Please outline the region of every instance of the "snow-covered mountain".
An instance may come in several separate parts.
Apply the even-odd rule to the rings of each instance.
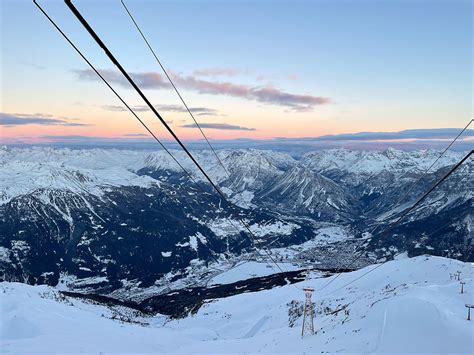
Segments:
[[[273,179],[281,175],[285,171],[295,165],[296,161],[287,154],[269,151],[261,151],[253,149],[229,151],[223,162],[230,176],[224,178],[222,182],[225,186],[235,192],[241,192],[247,190],[253,191],[263,189]]]
[[[412,259],[402,258],[388,263],[360,278],[374,266],[344,274],[327,287],[322,289],[329,279],[311,273],[305,281],[268,290],[215,299],[206,303],[192,316],[176,321],[159,314],[145,315],[136,309],[117,304],[107,306],[62,295],[57,289],[45,286],[32,286],[16,283],[0,283],[0,320],[0,345],[4,353],[178,353],[183,354],[200,353],[204,354],[243,353],[379,353],[473,354],[473,322],[466,320],[467,314],[466,303],[473,303],[473,266],[469,263],[437,257],[420,256]],[[315,335],[301,338],[302,306],[304,299],[302,287],[314,287],[313,301],[315,306]],[[466,293],[460,294],[460,281],[452,280],[450,274],[460,271]]]
[[[307,215],[311,216],[316,220],[339,222],[349,222],[354,215],[354,208],[357,208],[355,201],[352,200],[352,196],[342,187],[333,181],[300,165],[296,165],[281,175],[269,182],[268,186],[258,192],[257,199],[262,203],[267,204],[282,211],[291,211],[300,215]]]
[[[317,151],[296,160],[286,154],[252,149],[224,150],[218,152],[228,171],[228,176],[209,151],[195,151],[194,155],[236,205],[229,206],[215,195],[183,152],[172,152],[198,182],[193,184],[165,152],[106,149],[55,149],[42,147],[20,148],[2,147],[0,153],[0,278],[33,283],[56,284],[61,277],[75,277],[81,287],[93,284],[104,292],[124,288],[131,282],[146,288],[169,279],[187,278],[190,271],[228,260],[241,257],[256,258],[255,251],[265,246],[273,248],[290,248],[317,239],[324,228],[342,228],[346,237],[324,245],[316,244],[310,260],[325,263],[337,257],[338,265],[344,267],[344,258],[351,256],[355,249],[365,249],[368,258],[389,258],[406,250],[411,256],[426,253],[453,257],[463,260],[474,260],[472,222],[473,199],[472,160],[450,178],[397,228],[389,230],[390,224],[450,168],[464,153],[447,152],[429,174],[419,181],[421,174],[440,154],[435,151],[404,152],[392,150],[363,152],[343,150]],[[253,240],[239,223],[242,218],[258,239]],[[377,231],[369,241],[366,234],[376,227]]]
[[[375,175],[385,171],[393,173],[399,176],[409,173],[414,174],[425,171],[439,156],[440,152],[436,150],[404,151],[396,150],[391,148],[381,151],[369,151],[338,149],[325,150],[312,152],[306,154],[301,158],[301,163],[313,170],[321,173],[330,174],[330,172],[342,172],[346,174],[355,174],[356,176],[367,177]],[[455,152],[449,151],[446,155],[439,160],[434,169],[454,164],[464,156],[463,152]],[[353,184],[360,183],[356,179]]]

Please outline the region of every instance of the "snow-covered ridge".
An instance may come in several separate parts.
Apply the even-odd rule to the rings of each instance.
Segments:
[[[6,203],[15,197],[32,193],[38,190],[58,190],[76,193],[86,193],[98,196],[102,194],[104,189],[112,186],[116,187],[123,186],[135,186],[148,187],[159,182],[147,176],[139,176],[132,172],[118,166],[112,166],[99,169],[89,169],[70,166],[63,163],[52,162],[10,161],[0,163],[0,184],[2,188],[0,192],[0,204]]]
[[[66,190],[78,193],[82,191],[99,195],[103,186],[148,186],[156,182],[150,177],[139,176],[140,169],[149,168],[177,172],[181,170],[172,159],[163,151],[152,152],[148,151],[108,149],[86,149],[76,150],[65,148],[58,149],[47,147],[18,148],[2,147],[0,151],[0,203],[5,203],[17,196],[30,193],[37,189]],[[391,149],[377,152],[351,151],[342,149],[320,151],[306,154],[300,161],[296,161],[287,154],[265,150],[243,149],[218,151],[220,157],[230,174],[230,179],[215,158],[211,151],[198,151],[192,152],[216,182],[223,183],[235,193],[251,189],[260,188],[269,181],[300,165],[319,173],[333,169],[342,169],[348,172],[363,174],[374,174],[384,170],[396,173],[415,172],[425,169],[435,160],[439,152],[431,150],[426,151],[404,152]],[[199,179],[204,179],[183,151],[171,151],[184,167]],[[447,152],[445,157],[440,160],[435,168],[453,164],[463,155],[459,152]]]
[[[301,158],[301,163],[315,171],[322,172],[337,169],[351,173],[362,174],[376,174],[385,171],[396,173],[403,173],[410,172],[415,173],[425,171],[438,157],[441,151],[435,150],[403,151],[390,148],[382,151],[367,151],[340,149],[333,149],[307,153]],[[432,171],[448,165],[454,164],[462,158],[466,153],[460,152],[447,151],[443,157],[433,166]]]
[[[472,302],[473,268],[471,264],[443,258],[421,256],[413,259],[400,259],[387,263],[348,286],[343,287],[375,266],[342,275],[329,286],[319,291],[329,281],[312,274],[305,282],[258,292],[241,294],[205,304],[195,315],[184,319],[167,321],[163,316],[146,317],[135,315],[129,310],[115,307],[111,309],[70,298],[62,298],[55,289],[44,286],[31,286],[15,283],[0,283],[2,298],[0,305],[0,345],[5,353],[68,353],[75,352],[100,353],[200,353],[204,354],[243,353],[379,353],[473,354],[473,322],[466,321],[467,311],[464,305]],[[316,291],[313,296],[316,312],[314,321],[316,334],[301,339],[301,306],[304,299],[303,286],[313,286]],[[460,270],[466,293],[460,294],[460,282],[450,278],[450,274]]]

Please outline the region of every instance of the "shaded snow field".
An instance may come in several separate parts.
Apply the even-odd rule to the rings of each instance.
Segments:
[[[44,286],[32,286],[16,283],[0,283],[1,305],[0,349],[7,353],[116,353],[244,353],[319,353],[324,352],[363,353],[473,353],[473,321],[467,321],[465,303],[473,303],[473,265],[443,258],[422,256],[410,259],[403,258],[387,263],[348,286],[344,285],[369,271],[373,266],[342,275],[322,291],[318,291],[329,279],[310,278],[301,283],[253,293],[247,293],[214,301],[203,306],[196,315],[184,319],[168,321],[164,316],[133,318],[150,324],[144,325],[125,323],[111,319],[113,312],[106,307],[89,304],[75,299],[56,301],[57,290]],[[304,301],[303,286],[315,287],[314,300],[316,304],[315,335],[300,339],[301,318],[297,319],[293,328],[288,325],[288,303],[294,300]],[[449,274],[459,270],[464,281],[466,293],[461,294],[459,281],[451,280]],[[344,307],[347,311],[333,312]]]
[[[249,261],[240,263],[234,266],[228,270],[219,274],[211,279],[208,283],[209,286],[219,284],[227,284],[236,282],[241,280],[245,280],[251,278],[266,276],[273,274],[279,271],[274,264],[262,263],[255,261]],[[294,265],[290,263],[277,263],[283,271],[293,271],[301,269],[301,267]]]

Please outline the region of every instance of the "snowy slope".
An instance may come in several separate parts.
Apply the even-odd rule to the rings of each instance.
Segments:
[[[180,168],[176,164],[163,150],[153,152],[145,151],[107,149],[85,149],[75,150],[66,148],[56,149],[47,147],[13,148],[2,146],[0,150],[0,180],[2,199],[0,203],[4,203],[17,196],[31,192],[34,188],[63,189],[75,191],[78,184],[75,175],[84,175],[88,184],[85,189],[109,184],[115,186],[141,186],[151,182],[138,179],[137,172],[143,169],[153,169],[175,173],[180,172]],[[264,187],[272,180],[280,176],[286,171],[299,165],[330,177],[336,172],[338,176],[349,174],[348,178],[340,180],[354,186],[368,177],[386,172],[399,175],[408,173],[412,174],[423,171],[435,160],[439,152],[430,150],[426,151],[404,152],[391,149],[371,152],[340,149],[319,151],[306,154],[300,161],[296,161],[287,154],[265,150],[245,149],[223,150],[218,152],[231,177],[227,176],[210,151],[196,151],[192,153],[213,179],[234,192],[242,192],[251,193]],[[195,167],[182,151],[171,150],[179,162],[198,179],[203,179]],[[432,171],[454,163],[464,154],[461,152],[447,152],[445,157],[439,161]],[[297,168],[295,171],[305,171]],[[290,185],[292,179],[287,179]]]
[[[177,173],[182,173],[181,169],[165,151],[159,150],[153,152],[143,151],[108,149],[86,149],[74,150],[66,148],[57,149],[45,147],[19,148],[12,148],[4,146],[0,148],[0,182],[2,197],[1,203],[5,203],[17,196],[26,194],[38,188],[43,188],[75,191],[82,188],[105,185],[122,186],[142,186],[150,182],[138,178],[140,174],[136,174],[142,169],[152,169]],[[239,191],[255,185],[261,186],[269,178],[281,174],[281,169],[286,169],[297,162],[288,155],[279,152],[240,149],[218,151],[231,176],[227,185]],[[192,153],[198,162],[203,165],[213,179],[218,182],[229,179],[211,151],[197,151]],[[181,164],[198,179],[204,179],[184,152],[176,150],[170,150]],[[79,185],[75,175],[84,175],[86,180],[79,181],[90,185],[83,187]]]
[[[179,320],[166,321],[162,315],[150,318],[134,316],[130,310],[117,308],[113,310],[72,299],[60,300],[56,290],[45,286],[30,286],[14,283],[1,283],[0,316],[2,320],[0,331],[1,349],[7,353],[91,353],[106,352],[139,353],[143,352],[156,353],[318,353],[322,352],[365,353],[473,353],[473,323],[466,320],[465,303],[473,302],[473,265],[445,258],[420,256],[412,259],[403,258],[386,264],[347,287],[342,286],[369,271],[373,266],[343,275],[325,289],[314,294],[317,335],[300,338],[301,317],[293,319],[294,327],[289,326],[289,304],[293,301],[302,301],[304,297],[300,287],[311,286],[319,290],[329,279],[309,279],[305,282],[253,293],[242,294],[206,304],[193,316]],[[466,283],[467,293],[461,295],[459,282],[450,279],[449,274],[458,270],[462,272],[461,277]],[[129,324],[111,318],[127,318],[148,324]]]
[[[53,162],[43,163],[39,162],[11,161],[12,162],[0,163],[0,184],[2,188],[0,191],[0,205],[10,201],[15,197],[30,194],[41,189],[72,192],[78,194],[91,194],[100,197],[103,193],[104,189],[111,187],[134,186],[143,187],[149,187],[160,184],[159,182],[147,176],[139,176],[123,168],[112,166],[96,170],[83,168],[78,168],[60,163]]]
[[[122,288],[133,280],[144,283],[143,288],[159,283],[164,273],[186,278],[180,271],[192,266],[191,261],[208,263],[223,256],[246,254],[251,248],[251,241],[238,221],[243,218],[257,237],[256,243],[274,248],[294,247],[319,237],[321,228],[344,228],[349,241],[339,241],[327,246],[312,242],[309,252],[299,248],[298,261],[340,265],[358,248],[356,237],[372,231],[379,224],[372,242],[367,245],[367,251],[380,258],[391,257],[390,253],[408,252],[410,256],[427,253],[474,261],[472,214],[474,203],[474,159],[468,162],[447,180],[388,237],[384,232],[390,227],[387,222],[394,221],[450,168],[441,166],[453,163],[462,153],[449,152],[434,169],[411,189],[411,185],[420,177],[420,171],[430,165],[439,152],[433,151],[405,152],[392,150],[368,152],[341,150],[329,150],[310,153],[298,161],[280,152],[249,149],[223,150],[217,151],[231,175],[227,176],[210,151],[192,151],[222,189],[239,207],[230,208],[221,202],[215,194],[203,195],[201,188],[211,191],[207,183],[192,184],[163,151],[143,151],[108,149],[56,149],[44,147],[18,148],[0,147],[0,280],[56,284],[62,272],[77,277],[80,284],[87,278],[102,280],[96,287]],[[180,162],[198,178],[203,179],[182,152],[173,150]],[[407,197],[399,192],[411,191]]]
[[[271,205],[276,202],[279,210],[292,210],[296,212],[300,215],[311,215],[318,219],[322,216],[324,220],[337,221],[347,219],[345,215],[352,214],[354,210],[353,202],[348,192],[333,181],[304,167],[296,166],[275,179],[264,189],[257,196],[259,200]]]
[[[264,263],[257,262],[253,261],[245,261],[236,265],[228,270],[217,275],[211,279],[208,285],[227,284],[246,279],[269,275],[273,274],[278,270],[275,266]],[[280,267],[285,271],[289,271],[298,270],[302,268],[293,264],[287,263],[279,263]]]
[[[366,151],[342,149],[334,149],[311,152],[304,155],[301,160],[302,164],[313,170],[321,173],[333,170],[339,170],[351,173],[366,175],[373,175],[385,171],[401,174],[408,172],[422,172],[428,168],[438,157],[440,152],[436,150],[404,151],[389,148],[382,151]],[[462,158],[466,153],[460,152],[447,151],[445,155],[436,164],[431,170],[435,170],[445,166],[454,164]]]

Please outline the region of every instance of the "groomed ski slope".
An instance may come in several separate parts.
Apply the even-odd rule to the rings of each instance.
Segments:
[[[162,316],[134,320],[150,323],[146,326],[121,322],[110,318],[113,313],[105,307],[86,303],[73,299],[56,301],[57,291],[53,288],[4,282],[0,284],[1,314],[0,343],[2,352],[11,353],[169,353],[303,353],[339,352],[344,353],[463,353],[470,354],[474,352],[474,321],[467,321],[465,303],[473,303],[473,265],[445,258],[420,256],[415,258],[403,258],[387,263],[346,288],[342,286],[374,267],[370,266],[355,272],[344,274],[322,291],[314,293],[317,312],[314,324],[318,334],[301,339],[300,334],[301,318],[297,319],[293,328],[288,325],[288,303],[294,300],[303,301],[304,293],[291,285],[254,293],[248,293],[217,300],[202,307],[196,315],[179,320],[168,321]],[[308,279],[295,287],[312,286],[318,291],[329,279]],[[460,282],[450,279],[450,274],[461,270],[461,278],[465,283],[465,294],[460,294]],[[348,312],[332,313],[345,305]]]

